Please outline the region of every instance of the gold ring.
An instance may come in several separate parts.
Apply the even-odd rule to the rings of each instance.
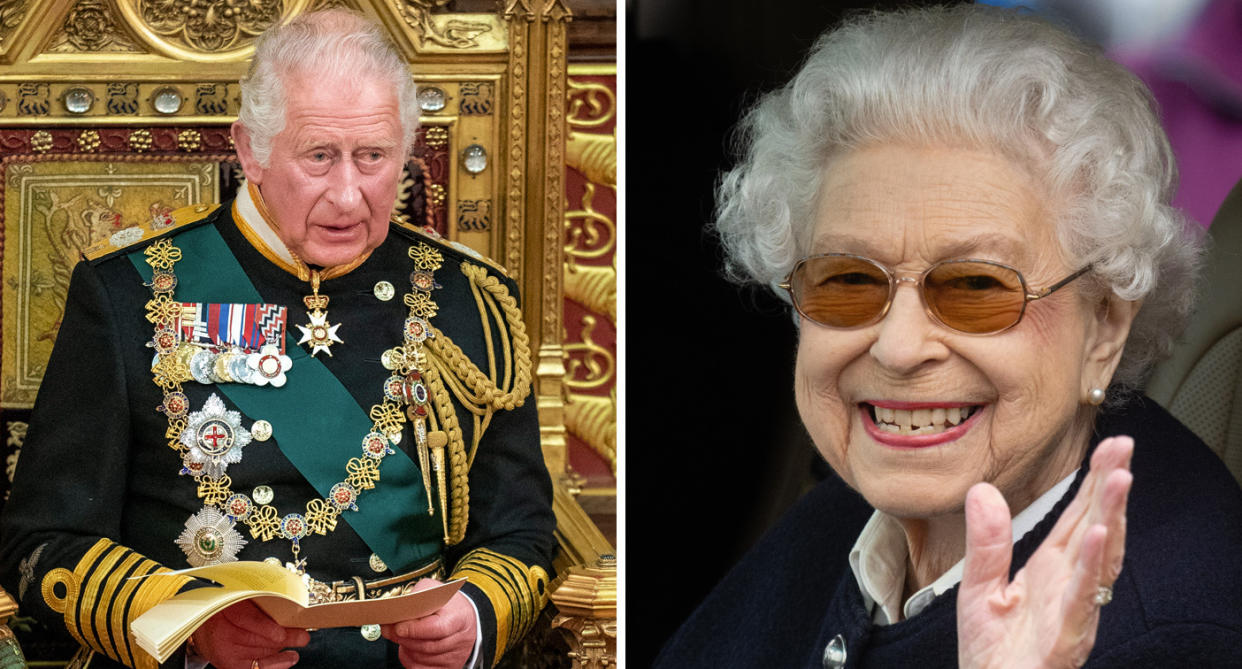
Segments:
[[[1093,603],[1097,606],[1101,607],[1112,601],[1113,595],[1112,587],[1107,586],[1099,586],[1093,598]]]

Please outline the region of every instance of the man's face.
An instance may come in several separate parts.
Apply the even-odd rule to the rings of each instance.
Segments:
[[[235,125],[233,134],[247,179],[258,185],[269,211],[278,226],[277,233],[288,249],[307,263],[326,267],[347,263],[380,245],[386,236],[405,157],[398,101],[392,86],[370,78],[327,81],[293,73],[285,77],[286,127],[275,137],[267,168],[254,161],[245,129]]]

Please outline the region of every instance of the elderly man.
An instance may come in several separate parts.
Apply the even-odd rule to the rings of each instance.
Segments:
[[[248,668],[375,666],[436,667],[489,666],[524,633],[542,606],[554,540],[550,482],[539,448],[527,343],[512,281],[488,261],[424,231],[388,220],[417,122],[414,86],[403,61],[374,24],[339,9],[298,17],[264,34],[242,88],[242,110],[232,132],[247,182],[232,205],[180,209],[169,225],[119,235],[88,253],[73,274],[60,335],[47,370],[3,524],[3,585],[19,594],[23,610],[65,630],[97,658],[90,666],[155,666],[129,632],[129,623],[163,599],[206,583],[184,576],[137,580],[128,577],[234,560],[276,560],[309,576],[312,592],[327,599],[354,599],[422,588],[447,577],[468,579],[461,592],[434,615],[385,626],[308,631],[282,628],[249,602],[235,605],[202,624],[187,643],[185,665]]]

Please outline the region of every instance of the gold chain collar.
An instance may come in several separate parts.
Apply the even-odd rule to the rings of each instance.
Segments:
[[[356,499],[362,491],[374,488],[380,479],[379,462],[400,439],[406,419],[413,422],[418,456],[429,501],[428,514],[434,514],[430,469],[435,469],[440,487],[442,518],[447,510],[445,501],[444,444],[429,441],[426,425],[431,406],[426,393],[417,389],[429,367],[423,343],[433,333],[428,321],[438,310],[429,293],[435,288],[434,273],[443,264],[441,253],[421,242],[407,251],[416,269],[411,275],[411,291],[403,297],[410,313],[403,326],[403,345],[384,353],[385,366],[396,373],[384,382],[385,400],[371,407],[372,429],[363,439],[364,455],[346,461],[346,476],[325,497],[308,500],[305,513],[280,514],[271,504],[259,504],[243,493],[233,493],[231,479],[226,473],[214,478],[201,469],[192,472],[205,507],[187,522],[187,529],[179,540],[192,566],[232,560],[242,544],[233,527],[238,520],[247,524],[252,538],[267,542],[278,536],[291,542],[295,566],[304,571],[304,560],[299,560],[300,539],[311,533],[325,535],[335,529],[337,517],[345,510],[357,510]],[[180,305],[173,300],[174,268],[183,253],[167,239],[160,239],[144,252],[155,274],[151,282],[153,297],[146,305],[147,319],[154,325],[156,341],[172,332],[178,340],[181,334],[172,328]],[[164,392],[164,401],[158,409],[168,416],[167,444],[182,455],[183,463],[188,450],[181,437],[188,424],[189,402],[180,383],[191,378],[176,347],[159,355],[153,367],[153,380]],[[215,546],[236,546],[226,559],[205,559],[196,546],[204,537]],[[444,539],[448,540],[447,520]]]

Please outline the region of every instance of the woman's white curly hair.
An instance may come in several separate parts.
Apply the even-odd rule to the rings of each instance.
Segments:
[[[820,37],[792,82],[762,97],[741,121],[738,134],[739,164],[723,176],[717,190],[716,230],[727,252],[726,271],[735,280],[776,286],[807,252],[816,217],[821,180],[832,158],[859,147],[885,143],[960,146],[997,151],[1041,173],[1046,191],[1059,200],[1058,237],[1068,262],[1091,266],[1098,283],[1124,299],[1144,301],[1112,383],[1127,389],[1137,388],[1150,364],[1167,352],[1191,311],[1201,249],[1201,231],[1169,205],[1176,186],[1176,166],[1147,89],[1130,73],[1072,35],[1038,18],[985,6],[965,5],[857,15]]]

